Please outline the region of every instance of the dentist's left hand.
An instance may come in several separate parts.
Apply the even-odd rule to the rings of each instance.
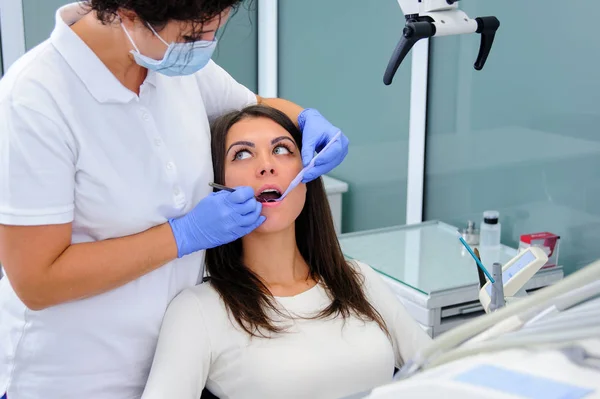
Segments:
[[[298,118],[298,122],[302,135],[302,157],[303,165],[306,166],[313,159],[315,152],[320,152],[324,147],[340,129],[334,126],[315,109],[307,108],[301,112]],[[326,152],[321,155],[316,159],[314,168],[306,172],[303,178],[302,182],[307,183],[332,170],[342,163],[348,152],[349,139],[342,133],[339,139],[328,148]]]
[[[239,187],[233,192],[222,191],[211,194],[203,199],[188,213],[178,218],[168,220],[175,238],[178,251],[178,258],[200,250],[212,248],[232,242],[248,234],[258,227],[265,221],[265,217],[261,216],[262,204],[256,200],[254,190],[250,187]]]

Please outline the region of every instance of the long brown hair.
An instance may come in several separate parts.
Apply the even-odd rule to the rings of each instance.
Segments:
[[[305,204],[295,223],[296,241],[299,251],[308,265],[311,278],[324,284],[332,301],[330,305],[318,313],[314,318],[323,318],[341,316],[345,319],[353,314],[365,321],[375,321],[387,335],[388,331],[381,316],[369,302],[363,290],[361,276],[357,270],[348,264],[340,248],[322,180],[319,178],[308,183]],[[207,270],[211,284],[220,295],[230,313],[239,325],[251,336],[266,336],[266,332],[277,333],[283,331],[282,327],[275,325],[268,311],[281,314],[273,301],[273,297],[259,277],[243,264],[243,253],[242,240],[239,239],[231,243],[207,250],[206,259]],[[290,133],[301,150],[301,132],[285,114],[271,107],[256,105],[226,114],[215,121],[212,126],[212,157],[216,184],[225,184],[224,180],[226,137],[229,130],[235,123],[248,118],[267,118],[277,123]]]

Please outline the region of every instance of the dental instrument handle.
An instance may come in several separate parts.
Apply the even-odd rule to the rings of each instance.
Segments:
[[[235,192],[236,190],[232,188],[219,184],[213,182],[209,182],[209,186],[210,186],[219,190],[221,190],[229,192]],[[257,201],[262,202],[262,201],[256,196],[254,197]]]
[[[477,263],[476,263],[478,275],[479,283],[480,286],[479,289],[483,288],[483,287],[486,283],[485,275],[484,274],[482,270],[478,267]],[[477,248],[474,248],[474,253],[479,260],[481,261],[481,257],[479,252]]]
[[[293,180],[285,191],[276,201],[280,201],[284,199],[289,193],[292,190],[299,185],[303,178],[305,173],[309,170],[314,167],[315,162],[317,158],[329,148],[333,143],[339,139],[342,133],[340,129],[325,146],[321,151],[316,154],[305,168],[303,168]]]
[[[230,192],[234,192],[235,190],[235,189],[222,185],[216,183],[210,182],[209,181],[209,186],[210,186],[219,190],[222,190]]]
[[[317,158],[322,154],[334,143],[339,139],[342,133],[340,129],[324,147],[324,148],[315,155],[309,163],[303,170],[307,170],[313,167]]]
[[[458,237],[461,242],[473,258],[477,264],[486,275],[491,282],[494,283],[495,279],[493,278],[474,253],[470,247],[462,237],[462,236],[458,235]]]
[[[495,311],[505,306],[504,293],[503,286],[502,265],[496,261],[493,265],[492,272],[495,280],[492,284],[492,295],[491,299],[490,308],[489,308],[491,312]]]
[[[217,189],[218,190],[228,191],[231,193],[235,191],[235,188],[228,187],[221,184],[215,183],[208,183],[208,185]],[[254,198],[259,202],[263,202],[255,195]]]
[[[299,173],[292,181],[288,187],[282,195],[275,201],[280,201],[284,199],[289,193],[292,190],[301,182],[305,172],[305,168],[299,172]]]

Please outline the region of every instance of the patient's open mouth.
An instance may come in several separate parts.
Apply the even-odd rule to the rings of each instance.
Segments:
[[[262,191],[257,197],[258,201],[265,203],[266,202],[271,202],[276,200],[280,198],[281,197],[281,193],[276,189],[269,188]]]

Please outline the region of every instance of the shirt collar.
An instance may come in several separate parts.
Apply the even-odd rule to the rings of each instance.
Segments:
[[[55,20],[55,27],[51,35],[51,41],[54,46],[81,80],[95,99],[102,103],[108,102],[127,103],[138,96],[125,87],[121,83],[93,52],[70,27],[88,12],[87,7],[87,0],[63,6],[57,10]],[[156,74],[152,71],[148,71],[147,82],[155,85]]]

